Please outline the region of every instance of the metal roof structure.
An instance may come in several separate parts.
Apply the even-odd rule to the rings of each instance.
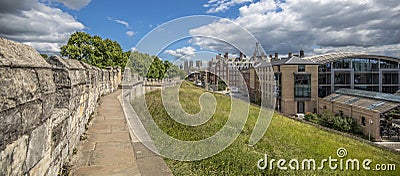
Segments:
[[[399,95],[380,93],[369,91],[358,90],[352,89],[339,89],[332,94],[322,99],[329,101],[341,103],[347,105],[361,107],[370,110],[379,111],[377,112],[383,113],[387,112],[395,108],[400,106],[400,97]]]
[[[376,92],[372,91],[367,91],[355,89],[347,89],[343,88],[336,91],[334,92],[336,93],[344,95],[350,95],[360,97],[375,99],[380,100],[395,102],[400,103],[400,95],[391,94],[385,93]]]
[[[308,60],[316,63],[321,64],[329,62],[343,59],[348,58],[371,58],[387,60],[398,62],[400,59],[398,58],[385,56],[373,55],[363,53],[349,52],[338,52],[336,53],[332,53],[320,55],[317,55],[303,58],[304,60]]]

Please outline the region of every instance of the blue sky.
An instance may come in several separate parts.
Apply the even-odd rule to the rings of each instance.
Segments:
[[[61,3],[54,3],[50,5],[59,8],[75,17],[80,22],[85,25],[84,31],[94,35],[98,35],[104,38],[109,38],[118,41],[126,52],[137,44],[145,35],[158,26],[171,20],[182,17],[193,15],[201,15],[208,14],[207,11],[209,9],[202,6],[208,2],[207,0],[171,0],[165,1],[155,0],[135,1],[119,0],[107,1],[93,0],[86,6],[78,10],[71,9],[65,6]],[[236,5],[231,8],[223,12],[214,13],[211,15],[231,18],[237,17],[239,5]],[[129,30],[135,33],[131,37],[126,34]],[[125,22],[127,24],[120,24]]]
[[[344,0],[338,1],[316,0],[173,0],[163,1],[149,0],[141,1],[133,0],[17,0],[13,1],[5,0],[0,0],[0,37],[6,38],[30,45],[42,53],[58,54],[61,46],[66,43],[70,35],[76,31],[81,31],[118,41],[125,51],[137,46],[138,42],[150,32],[158,31],[160,35],[149,42],[156,46],[174,36],[171,32],[175,34],[181,30],[188,38],[169,45],[159,55],[165,59],[201,57],[203,52],[238,54],[238,48],[246,54],[251,56],[255,45],[255,39],[260,42],[264,50],[268,54],[278,53],[282,56],[286,56],[288,52],[298,52],[302,47],[307,55],[311,55],[335,52],[358,52],[390,56],[400,57],[400,3],[396,0],[374,0],[364,1]],[[207,20],[201,18],[186,22],[181,18],[192,15],[209,15],[229,19],[230,23],[223,19]],[[160,25],[180,17],[181,22],[177,22],[166,30]],[[139,51],[157,54],[156,50],[152,52],[149,44],[146,49],[138,47]],[[208,36],[203,38],[195,36]]]

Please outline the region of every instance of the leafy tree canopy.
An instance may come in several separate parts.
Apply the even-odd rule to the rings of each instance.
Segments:
[[[115,41],[108,39],[103,39],[99,36],[96,35],[92,36],[84,32],[74,32],[69,39],[67,44],[61,47],[61,55],[69,58],[79,60],[98,67],[103,68],[110,66],[119,66],[124,69],[127,60],[129,56],[130,52],[123,52],[121,47],[119,43]]]
[[[179,77],[183,78],[186,74],[183,70],[180,70],[178,66],[174,65],[168,61],[163,61],[156,56],[150,56],[149,54],[145,54],[136,51],[131,53],[130,58],[128,61],[127,66],[130,67],[133,73],[138,73],[140,76],[153,79],[159,79],[168,78]]]

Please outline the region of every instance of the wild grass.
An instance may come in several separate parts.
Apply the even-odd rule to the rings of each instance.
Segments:
[[[173,160],[165,158],[166,162],[172,171],[174,175],[400,175],[400,155],[395,153],[378,148],[365,143],[336,134],[319,129],[313,126],[290,119],[281,115],[275,114],[265,135],[255,146],[248,146],[248,141],[258,117],[259,107],[251,106],[248,118],[244,128],[240,135],[230,146],[220,153],[204,160],[187,162]],[[215,113],[212,119],[203,125],[192,127],[186,126],[176,122],[168,116],[167,112],[163,108],[160,91],[156,91],[146,94],[146,102],[153,119],[162,130],[169,135],[175,138],[188,141],[204,139],[211,136],[221,129],[228,119],[231,106],[231,99],[227,96],[215,94],[218,105]],[[262,170],[257,168],[257,162],[267,154],[269,159],[284,159],[288,162],[292,159],[300,160],[313,158],[319,168],[321,159],[335,158],[340,159],[335,152],[341,147],[347,149],[348,155],[343,159],[358,159],[360,162],[360,170],[339,170],[341,169],[331,170],[326,162],[323,170],[277,170],[276,161],[273,170],[266,169]],[[179,95],[179,100],[184,110],[189,113],[195,114],[200,111],[199,97],[206,91],[184,82],[181,87]],[[375,164],[396,164],[398,171],[371,171],[375,168]],[[370,171],[363,170],[361,162],[365,159],[372,159]]]

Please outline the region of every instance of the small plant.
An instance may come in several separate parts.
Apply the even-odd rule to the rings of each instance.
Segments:
[[[88,139],[87,133],[86,135],[85,133],[80,136],[80,141],[82,141]]]
[[[65,162],[67,163],[64,163],[62,167],[60,169],[58,173],[58,176],[68,176],[70,173],[72,166],[69,162]]]
[[[78,148],[74,148],[72,152],[72,155],[76,155],[78,150],[76,149]]]

